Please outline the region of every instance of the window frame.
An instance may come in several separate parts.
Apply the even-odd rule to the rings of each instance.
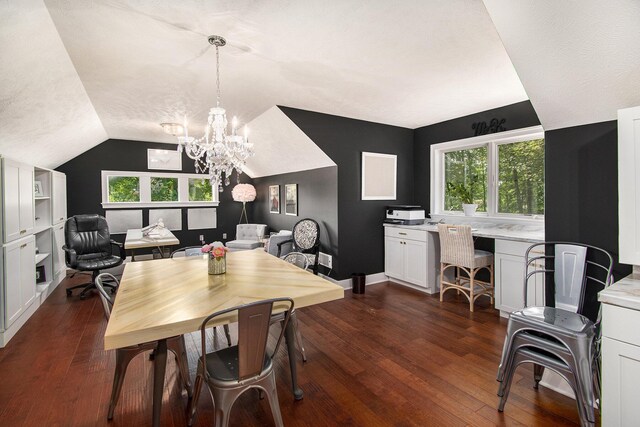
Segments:
[[[101,175],[102,199],[102,207],[105,209],[120,208],[183,207],[215,207],[219,205],[219,193],[216,188],[212,188],[213,201],[189,201],[189,196],[188,189],[189,179],[208,179],[208,175],[200,174],[168,173],[154,172],[120,171],[102,170]],[[140,201],[136,202],[109,202],[109,177],[139,177]],[[178,179],[178,201],[151,201],[151,177],[162,178],[171,178]]]
[[[487,146],[487,212],[477,212],[475,217],[484,218],[524,219],[531,220],[544,220],[544,214],[538,214],[530,215],[526,214],[504,213],[498,213],[498,147],[502,145],[536,139],[544,139],[544,131],[541,125],[515,130],[495,133],[430,145],[430,211],[432,215],[449,216],[464,216],[463,211],[444,211],[445,177],[444,178],[445,166],[444,153],[469,149]]]

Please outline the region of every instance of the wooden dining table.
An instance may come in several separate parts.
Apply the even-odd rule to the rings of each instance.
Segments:
[[[299,268],[265,252],[262,248],[228,253],[226,257],[226,274],[208,275],[206,256],[151,260],[126,264],[122,278],[104,337],[104,345],[106,350],[119,348],[158,340],[154,358],[153,410],[153,426],[159,426],[167,355],[167,338],[193,332],[199,329],[203,320],[210,314],[228,308],[261,300],[282,297],[292,297],[296,309],[343,298],[344,290],[341,286]],[[298,385],[295,358],[295,340],[292,322],[288,323],[285,334],[294,397],[298,400],[304,396]],[[232,316],[222,318],[209,326],[216,326],[236,321]]]

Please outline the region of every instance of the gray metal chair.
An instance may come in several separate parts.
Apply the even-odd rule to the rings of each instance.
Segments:
[[[525,255],[524,296],[525,308],[510,315],[501,362],[498,371],[497,380],[501,383],[498,390],[500,398],[498,410],[503,411],[515,369],[522,363],[534,363],[534,381],[537,388],[545,367],[555,371],[567,380],[575,393],[582,425],[591,425],[595,424],[594,406],[598,401],[600,388],[599,373],[599,361],[600,311],[594,322],[585,315],[585,295],[588,285],[606,287],[611,284],[613,260],[610,254],[599,248],[583,244],[559,242],[547,242],[531,245]],[[527,307],[527,287],[529,279],[536,275],[544,275],[546,282],[554,285],[555,307]]]
[[[212,314],[205,319],[201,326],[201,336],[202,354],[199,360],[193,394],[187,413],[189,418],[188,423],[191,427],[195,416],[197,403],[203,382],[207,383],[214,401],[215,415],[215,426],[220,427],[227,427],[232,407],[236,399],[248,389],[255,388],[266,394],[277,426],[283,426],[277,394],[275,375],[272,358],[276,353],[282,340],[285,327],[281,331],[272,354],[267,354],[267,343],[273,308],[285,309],[284,326],[289,322],[294,303],[291,298],[276,298],[252,303],[223,310]],[[230,317],[237,312],[238,326],[238,345],[209,353],[206,349],[206,327],[217,319]]]
[[[115,408],[118,401],[124,379],[128,365],[133,358],[142,353],[149,350],[154,351],[158,343],[155,341],[116,349],[116,365],[112,390],[107,419],[110,420],[113,418]],[[179,368],[180,376],[189,396],[191,396],[192,391],[190,381],[187,356],[184,335],[171,337],[167,339],[167,348],[175,354],[177,363]],[[103,305],[105,317],[109,320],[113,303],[112,297],[104,288],[103,281],[109,280],[119,285],[118,281],[112,274],[106,273],[102,273],[95,278],[95,285]]]
[[[189,246],[187,247],[183,247],[175,250],[170,254],[170,258],[183,257],[191,257],[202,256],[203,254],[201,250],[202,246]],[[230,325],[226,324],[223,327],[226,339],[227,339],[228,347],[232,345],[229,326]]]

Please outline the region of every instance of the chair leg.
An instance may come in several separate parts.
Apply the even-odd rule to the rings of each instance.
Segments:
[[[203,381],[203,377],[199,371],[196,377],[192,394],[189,400],[187,412],[188,422],[188,426],[192,426],[195,416],[197,410],[197,406],[202,386]]]
[[[244,390],[243,388],[235,389],[224,389],[213,387],[212,392],[214,402],[215,418],[215,427],[227,427],[229,422],[229,416],[233,405],[236,399]]]
[[[474,269],[470,269],[470,275],[469,279],[470,287],[470,298],[469,296],[470,310],[472,312],[474,312],[474,301],[475,303],[474,296],[474,281],[476,270]]]
[[[191,397],[192,393],[192,389],[190,381],[188,365],[188,361],[186,351],[186,347],[183,334],[177,339],[173,339],[168,342],[168,349],[175,354],[179,370],[180,376],[182,380],[184,386],[187,391],[188,397]]]
[[[493,264],[491,264],[489,269],[490,277],[490,285],[491,289],[490,296],[490,302],[492,306],[495,306],[495,295],[494,274],[494,268]]]
[[[273,370],[269,375],[265,378],[264,383],[266,389],[266,393],[270,406],[274,420],[275,425],[279,427],[283,427],[283,422],[277,394],[277,389],[276,385],[275,374]]]
[[[444,288],[444,279],[443,281],[444,275],[443,273],[444,269],[444,263],[439,263],[441,264],[440,269],[440,302],[444,301],[443,300]]]
[[[534,385],[534,389],[538,389],[539,387],[539,382],[541,381],[544,371],[544,365],[534,364],[533,367],[534,379],[535,383]]]
[[[111,396],[107,419],[109,420],[113,419],[115,408],[119,399],[119,397],[128,365],[133,358],[139,353],[123,349],[116,349],[116,363]]]
[[[292,320],[295,333],[296,339],[297,344],[300,350],[302,356],[303,362],[307,362],[306,351],[303,344],[302,334],[301,334],[296,314],[296,311],[294,310],[291,315],[291,317],[290,322]]]

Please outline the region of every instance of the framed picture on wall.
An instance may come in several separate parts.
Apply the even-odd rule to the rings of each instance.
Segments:
[[[362,200],[396,200],[397,160],[397,156],[389,154],[362,152]]]
[[[175,150],[151,149],[147,149],[148,163],[148,169],[161,170],[169,170],[182,171],[182,155]]]
[[[280,185],[273,185],[269,187],[269,199],[270,213],[280,214]]]
[[[297,191],[297,184],[285,184],[285,214],[287,215],[298,216]]]

